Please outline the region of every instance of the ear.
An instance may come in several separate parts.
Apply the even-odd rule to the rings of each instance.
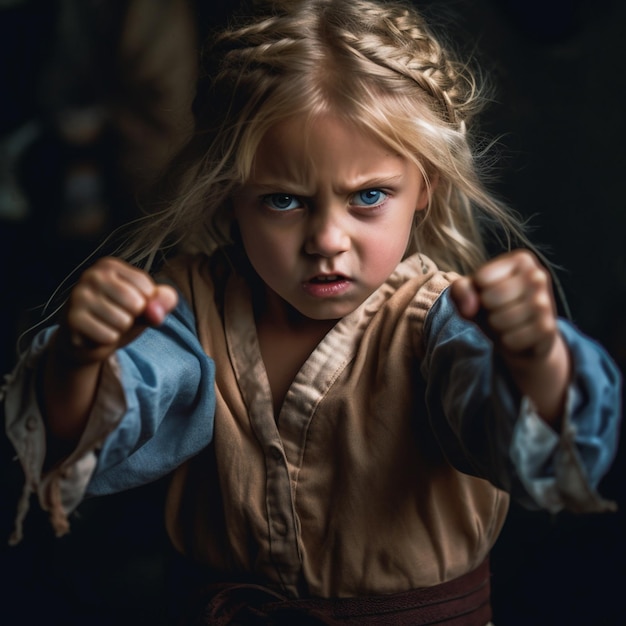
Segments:
[[[439,176],[438,172],[434,172],[433,174],[427,177],[422,177],[422,187],[419,194],[416,208],[416,212],[426,209],[437,186],[439,181]]]

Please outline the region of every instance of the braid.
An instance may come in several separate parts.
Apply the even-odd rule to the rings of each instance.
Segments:
[[[464,124],[466,119],[471,115],[476,104],[476,83],[473,77],[462,65],[455,61],[434,36],[421,16],[401,5],[387,5],[373,7],[367,3],[362,3],[368,5],[363,12],[367,19],[364,24],[364,32],[350,35],[351,43],[367,57],[399,74],[412,80],[431,97],[442,119],[454,125]]]
[[[431,257],[440,267],[471,271],[485,260],[486,254],[478,223],[496,224],[508,242],[512,236],[527,245],[519,220],[494,198],[480,181],[478,160],[472,150],[469,123],[483,104],[482,89],[474,74],[431,32],[421,15],[409,4],[371,0],[266,0],[255,3],[252,17],[233,18],[230,28],[211,37],[203,56],[194,110],[197,132],[174,165],[176,185],[160,218],[143,224],[133,248],[133,259],[149,258],[169,240],[175,249],[186,247],[208,252],[229,240],[232,221],[229,197],[249,176],[260,140],[271,126],[293,115],[315,116],[328,113],[345,119],[418,166],[430,191],[430,202],[416,229],[414,246]]]
[[[269,14],[255,22],[243,24],[223,33],[215,39],[208,56],[222,58],[220,65],[204,72],[215,84],[221,81],[232,82],[236,73],[262,67],[276,73],[286,72],[290,61],[296,61],[294,52],[303,46],[302,28],[311,27],[313,15],[327,51],[318,50],[318,59],[324,71],[333,71],[332,51],[339,51],[347,56],[351,53],[359,54],[362,60],[386,68],[395,74],[410,79],[432,98],[432,104],[443,120],[454,125],[461,125],[474,113],[478,103],[476,82],[465,66],[453,59],[432,34],[421,16],[402,4],[375,4],[361,0],[343,3],[332,0],[313,0],[309,2],[296,2],[285,0],[281,2],[259,3]]]

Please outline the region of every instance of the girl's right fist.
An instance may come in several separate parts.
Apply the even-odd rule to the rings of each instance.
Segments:
[[[71,364],[78,366],[103,361],[117,349],[127,344],[139,335],[147,326],[159,326],[177,303],[177,293],[172,287],[155,283],[149,274],[119,259],[107,257],[99,260],[82,274],[69,297],[56,341],[56,347]]]

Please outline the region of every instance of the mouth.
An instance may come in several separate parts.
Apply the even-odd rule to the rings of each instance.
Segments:
[[[311,278],[308,282],[315,284],[325,284],[349,280],[345,276],[338,274],[329,274],[327,275],[318,275]]]
[[[350,292],[353,287],[353,280],[344,275],[340,274],[332,274],[318,274],[310,278],[304,282],[303,287],[306,293],[316,298],[327,298],[343,296]]]

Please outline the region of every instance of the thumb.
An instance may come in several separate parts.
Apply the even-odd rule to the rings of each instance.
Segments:
[[[460,277],[451,284],[450,289],[450,295],[460,315],[468,320],[472,320],[478,313],[480,309],[480,302],[478,294],[471,279],[467,277]]]
[[[143,313],[143,317],[148,324],[152,326],[158,326],[162,324],[168,314],[174,309],[178,302],[178,296],[176,290],[172,287],[168,285],[157,285],[154,292],[147,303]]]

